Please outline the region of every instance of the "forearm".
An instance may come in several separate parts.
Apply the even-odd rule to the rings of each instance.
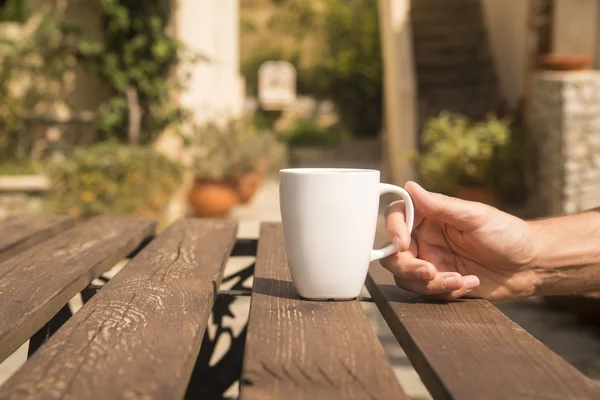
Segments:
[[[534,295],[554,295],[585,294],[600,291],[600,209],[579,214],[531,222],[536,256],[534,267],[538,273],[539,281]]]

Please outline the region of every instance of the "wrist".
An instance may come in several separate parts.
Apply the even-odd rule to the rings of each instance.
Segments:
[[[548,241],[552,240],[547,233],[545,228],[543,225],[545,221],[528,221],[527,223],[529,227],[529,242],[531,245],[531,251],[532,257],[531,262],[528,266],[533,275],[533,285],[534,283],[533,295],[538,295],[546,290],[549,278],[548,273],[549,266],[548,255]]]

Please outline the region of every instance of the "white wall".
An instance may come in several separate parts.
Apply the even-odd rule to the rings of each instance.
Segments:
[[[554,11],[553,42],[553,52],[561,54],[594,53],[595,49],[596,25],[597,15],[596,11],[597,5],[597,0],[555,0]]]
[[[511,107],[515,106],[523,95],[524,91],[527,56],[526,46],[528,41],[527,28],[527,19],[529,0],[482,0],[485,21],[488,27],[488,34],[500,86],[501,92]]]
[[[176,15],[176,22],[178,37],[193,50],[201,52],[209,58],[208,62],[202,61],[192,67],[188,66],[183,67],[191,71],[191,79],[186,90],[181,94],[180,99],[182,105],[191,109],[196,121],[200,122],[213,119],[221,120],[231,116],[239,116],[242,108],[242,82],[239,71],[239,7],[238,0],[179,0],[179,6]]]

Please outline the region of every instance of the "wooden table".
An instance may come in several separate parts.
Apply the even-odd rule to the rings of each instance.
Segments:
[[[236,240],[236,225],[234,221],[189,219],[178,222],[154,239],[154,222],[146,219],[99,217],[76,226],[66,217],[18,217],[0,225],[0,362],[30,338],[30,359],[0,389],[0,398],[141,399],[218,398],[229,385],[240,379],[241,399],[407,399],[364,313],[359,300],[340,302],[318,302],[299,299],[290,279],[280,224],[263,224],[259,241]],[[394,286],[391,275],[374,263],[366,283],[371,296],[434,399],[600,399],[600,388],[485,301],[469,300],[441,303],[427,302]],[[248,325],[238,335],[221,323],[232,315],[228,307],[237,295],[248,295],[252,294]],[[252,255],[256,251],[255,266],[222,279],[223,269],[229,256]],[[123,259],[133,257],[129,263],[104,286],[89,283]],[[218,338],[228,337],[232,348],[216,363],[209,363]],[[71,317],[67,302],[81,291],[86,304]],[[231,290],[219,291],[221,281],[236,282]],[[244,285],[254,273],[254,283],[250,291]]]

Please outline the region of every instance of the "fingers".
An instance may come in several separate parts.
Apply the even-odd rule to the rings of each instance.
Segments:
[[[408,250],[411,240],[410,233],[405,221],[404,204],[402,201],[398,201],[391,204],[386,211],[386,216],[385,220],[388,237],[397,249],[402,252]]]
[[[486,222],[490,207],[480,203],[463,200],[427,191],[415,182],[409,182],[404,186],[412,198],[416,209],[422,214],[427,217],[433,218],[454,226],[460,229],[476,229]]]
[[[405,280],[428,281],[433,280],[437,273],[437,269],[429,262],[416,258],[417,250],[417,246],[415,242],[411,242],[408,251],[401,252],[397,252],[381,260],[381,264],[393,274],[400,279]]]
[[[434,279],[427,281],[423,281],[403,279],[399,277],[395,277],[395,281],[398,287],[402,288],[415,293],[421,294],[429,299],[436,300],[453,300],[464,296],[479,286],[480,282],[478,278],[474,275],[462,276],[458,273],[452,272],[441,272],[436,274]]]

